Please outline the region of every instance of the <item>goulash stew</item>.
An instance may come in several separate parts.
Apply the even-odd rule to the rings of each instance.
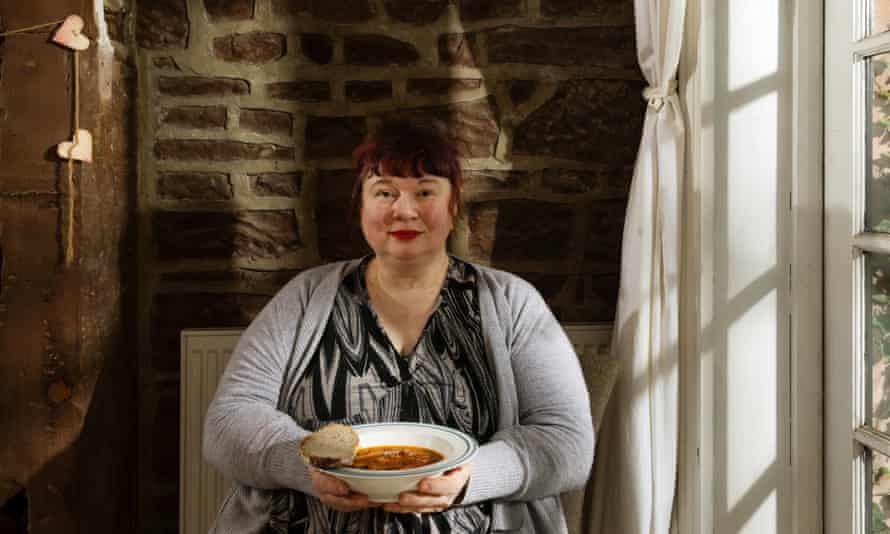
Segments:
[[[442,460],[445,456],[435,451],[427,448],[415,446],[394,446],[386,445],[362,448],[357,451],[356,456],[351,467],[360,469],[375,470],[393,470],[410,469],[425,466]]]

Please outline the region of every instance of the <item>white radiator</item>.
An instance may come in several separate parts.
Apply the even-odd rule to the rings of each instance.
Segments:
[[[602,323],[594,323],[592,324],[564,324],[563,327],[571,341],[582,362],[595,359],[608,353],[612,326],[610,323],[606,324]]]
[[[231,483],[203,461],[202,450],[203,419],[231,353],[241,333],[241,329],[213,330],[182,330],[181,337],[180,429],[180,485],[179,534],[207,534],[210,530],[220,505],[228,493]]]
[[[218,380],[241,333],[241,329],[190,329],[181,332],[180,486],[179,534],[207,534],[223,501],[228,494],[230,483],[202,460],[202,436],[204,415],[216,389]],[[580,358],[589,382],[591,371],[595,372],[602,366],[608,351],[611,326],[599,324],[578,324],[564,326]],[[583,491],[563,496],[571,532],[579,532]]]

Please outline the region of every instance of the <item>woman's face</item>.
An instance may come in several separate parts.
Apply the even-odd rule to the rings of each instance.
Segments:
[[[372,175],[363,182],[361,200],[361,227],[365,238],[371,248],[378,257],[402,260],[415,260],[427,257],[431,259],[445,252],[448,235],[453,228],[454,215],[450,206],[451,184],[447,178],[429,175],[418,178],[410,178]]]

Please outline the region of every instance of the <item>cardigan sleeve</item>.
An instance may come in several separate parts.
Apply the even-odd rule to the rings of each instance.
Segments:
[[[537,290],[525,281],[512,276],[506,296],[509,303],[512,322],[507,341],[518,404],[518,424],[501,430],[482,448],[474,463],[466,496],[463,502],[467,504],[493,498],[522,501],[539,499],[583,486],[588,478],[594,455],[594,436],[588,393],[576,352],[564,331]]]
[[[313,493],[308,470],[298,454],[298,443],[308,432],[297,425],[291,417],[276,407],[285,372],[295,340],[297,327],[308,303],[308,289],[296,279],[272,299],[243,333],[232,354],[214,397],[210,404],[204,421],[203,452],[205,459],[228,478],[242,484],[260,489],[293,488],[305,493]]]

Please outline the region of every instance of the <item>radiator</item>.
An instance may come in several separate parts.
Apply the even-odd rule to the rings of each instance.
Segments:
[[[181,334],[180,430],[180,483],[179,534],[207,534],[210,530],[220,505],[228,493],[230,485],[217,471],[204,462],[202,452],[203,419],[229,357],[241,333],[241,329],[205,330],[184,330]]]
[[[223,501],[229,492],[230,482],[202,460],[202,436],[204,415],[229,357],[241,333],[241,329],[188,329],[181,333],[180,438],[180,493],[179,534],[207,534]],[[596,372],[608,351],[610,325],[594,324],[576,324],[564,326],[579,356],[587,376]],[[578,532],[583,496],[583,491],[575,495],[566,494],[563,498],[572,532]]]

